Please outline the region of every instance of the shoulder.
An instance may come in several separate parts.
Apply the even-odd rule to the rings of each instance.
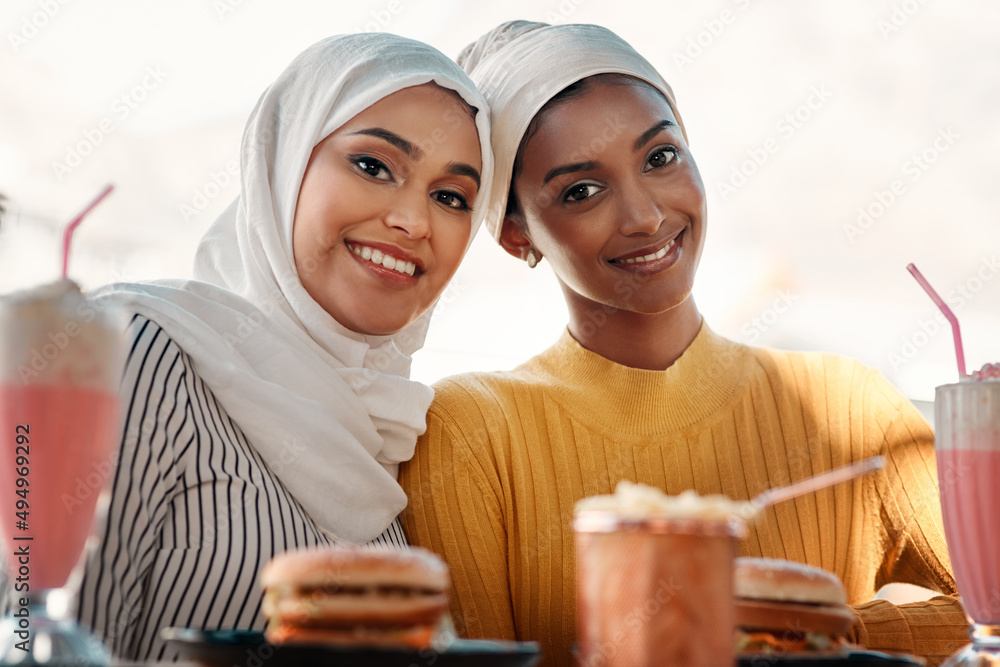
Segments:
[[[881,378],[881,372],[845,355],[824,352],[808,351],[791,351],[760,347],[749,347],[755,361],[756,373],[767,376],[770,380],[793,382],[799,386],[817,388],[823,387],[841,391],[861,391],[876,378]]]
[[[471,420],[480,422],[494,415],[508,415],[523,398],[545,390],[547,383],[532,372],[533,359],[512,370],[504,371],[467,373],[444,378],[433,385],[435,396],[429,412],[430,416],[466,422]]]
[[[522,426],[522,415],[540,390],[537,384],[520,372],[520,368],[512,371],[467,373],[446,378],[434,384],[435,397],[427,415],[426,430],[416,449],[415,460],[426,459],[439,466],[444,459],[453,459],[469,467],[468,471],[496,469],[505,460],[512,441]]]
[[[767,348],[751,347],[756,363],[756,378],[773,388],[793,391],[799,395],[824,400],[829,407],[840,405],[853,411],[861,410],[866,414],[889,419],[899,415],[911,416],[920,414],[907,398],[886,379],[882,372],[855,359],[843,355],[824,352],[807,352],[778,350]]]
[[[495,403],[503,401],[503,397],[513,385],[520,383],[518,378],[514,377],[511,372],[474,372],[447,377],[437,382],[433,386],[435,392],[434,407],[440,408],[461,406],[470,403]]]
[[[190,403],[192,383],[197,377],[191,359],[160,325],[144,316],[136,314],[130,321],[125,334],[125,362],[119,391],[127,417],[132,417],[134,413],[148,416],[152,408],[157,414],[172,413],[175,406],[184,407]]]
[[[172,361],[177,360],[189,365],[189,359],[182,349],[158,323],[141,314],[134,314],[129,322],[125,335],[126,349],[126,365],[130,367],[135,365],[144,366],[152,360],[161,361],[165,359]]]
[[[434,384],[434,398],[427,414],[427,435],[424,439],[437,440],[445,439],[472,442],[484,440],[481,436],[485,432],[492,434],[506,422],[505,416],[511,404],[512,383],[508,373],[492,373],[476,372],[448,377]]]

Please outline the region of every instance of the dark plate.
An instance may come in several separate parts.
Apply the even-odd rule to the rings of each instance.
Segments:
[[[498,667],[530,667],[540,659],[540,649],[537,643],[472,640],[457,640],[442,653],[431,650],[420,651],[401,649],[344,648],[298,645],[271,645],[266,642],[261,632],[233,630],[211,631],[181,628],[165,628],[160,634],[168,644],[178,650],[183,658],[212,667]]]
[[[846,667],[913,667],[926,664],[922,661],[907,655],[890,655],[873,651],[853,651],[844,656],[816,656],[810,657],[802,655],[770,656],[762,655],[750,657],[740,657],[738,663],[739,667],[838,667],[842,665]]]

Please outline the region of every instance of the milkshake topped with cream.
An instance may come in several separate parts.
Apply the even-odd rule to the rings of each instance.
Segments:
[[[119,431],[118,385],[121,372],[121,321],[89,303],[76,283],[65,279],[0,298],[0,441],[9,445],[10,461],[0,465],[0,492],[13,506],[0,517],[0,530],[12,553],[22,553],[28,548],[30,568],[19,592],[31,594],[65,586],[91,530],[97,500],[114,466],[113,454]]]
[[[735,608],[733,598],[733,568],[738,539],[744,535],[746,503],[733,501],[721,495],[700,496],[692,490],[672,497],[650,486],[621,481],[614,494],[589,497],[577,502],[573,524],[576,540],[576,583],[579,657],[581,665],[601,665],[637,667],[670,664],[704,667],[734,664]]]

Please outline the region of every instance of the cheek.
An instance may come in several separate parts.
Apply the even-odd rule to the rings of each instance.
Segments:
[[[465,253],[470,240],[471,230],[471,222],[460,222],[453,220],[445,221],[439,226],[436,235],[435,253],[446,282],[455,273]]]
[[[292,232],[293,253],[297,260],[301,253],[307,252],[318,243],[317,237],[322,231],[319,223],[324,217],[321,195],[322,191],[318,189],[315,179],[307,172],[300,190],[293,221]]]
[[[706,201],[704,185],[697,168],[693,166],[687,173],[687,179],[684,190],[686,199],[688,200],[690,207],[705,210]]]

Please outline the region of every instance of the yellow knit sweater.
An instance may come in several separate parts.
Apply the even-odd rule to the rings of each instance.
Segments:
[[[548,665],[570,665],[575,634],[574,537],[570,524],[575,501],[587,496],[611,493],[619,479],[645,483],[675,494],[687,489],[745,500],[767,489],[881,452],[890,459],[887,468],[866,478],[775,506],[751,527],[741,546],[741,554],[796,560],[832,571],[841,578],[860,618],[853,639],[871,648],[924,655],[934,665],[967,641],[967,623],[957,599],[950,597],[896,607],[885,601],[868,602],[883,583],[906,582],[954,595],[955,589],[942,531],[932,433],[920,414],[877,372],[847,358],[826,354],[785,352],[745,346],[722,338],[705,326],[679,360],[664,372],[623,367],[584,349],[567,332],[552,348],[511,372],[462,375],[440,382],[413,460],[401,469],[400,481],[411,500],[403,520],[410,541],[441,554],[452,568],[452,612],[459,632],[469,636],[541,641]]]

